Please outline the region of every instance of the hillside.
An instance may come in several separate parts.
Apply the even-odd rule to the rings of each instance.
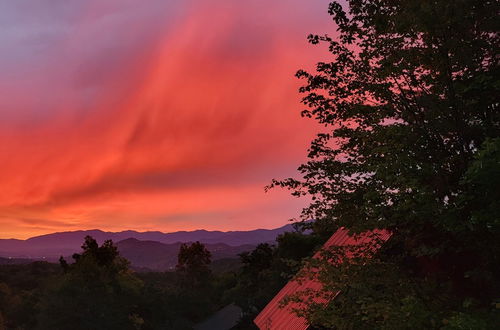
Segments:
[[[181,243],[166,244],[153,241],[142,241],[132,238],[124,240],[116,244],[121,255],[130,261],[132,266],[137,269],[142,269],[146,268],[155,271],[161,271],[170,270],[174,268],[177,262],[177,257]],[[234,247],[223,243],[215,244],[204,244],[212,254],[212,261],[231,258],[236,258],[239,253],[253,250],[254,245],[243,245]]]
[[[230,232],[200,230],[192,231],[183,231],[168,233],[163,233],[158,231],[148,232],[127,231],[117,232],[107,232],[99,230],[85,230],[62,232],[33,237],[26,240],[8,239],[0,239],[0,257],[27,258],[43,258],[52,259],[57,258],[61,255],[70,255],[79,251],[85,236],[90,235],[100,243],[110,238],[114,242],[120,242],[129,239],[134,239],[138,241],[145,241],[150,243],[140,245],[145,249],[151,249],[153,246],[160,247],[152,243],[174,244],[181,242],[190,242],[199,241],[205,244],[213,244],[223,243],[228,248],[221,248],[221,250],[232,250],[228,247],[233,247],[238,251],[238,247],[245,245],[256,245],[263,242],[274,242],[277,236],[287,231],[292,231],[293,227],[289,224],[282,227],[274,229],[260,229],[248,231],[228,231]],[[122,249],[131,244],[130,242],[122,244]],[[144,247],[147,245],[151,245],[151,247]]]

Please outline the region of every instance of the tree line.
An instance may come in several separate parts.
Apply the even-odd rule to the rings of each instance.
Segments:
[[[261,243],[254,250],[242,253],[238,259],[228,260],[229,266],[220,270],[212,266],[210,252],[199,242],[181,244],[175,271],[157,272],[134,272],[127,260],[122,257],[112,241],[105,241],[101,246],[90,236],[86,237],[80,253],[75,253],[69,261],[61,257],[59,264],[42,262],[20,265],[0,265],[0,329],[68,329],[69,324],[74,329],[190,329],[194,325],[230,303],[235,303],[243,308],[243,317],[237,329],[255,329],[253,319],[256,315],[298,269],[302,258],[310,255],[323,242],[324,238],[291,231],[279,236],[275,244]]]

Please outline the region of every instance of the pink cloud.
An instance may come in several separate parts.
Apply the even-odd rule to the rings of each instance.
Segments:
[[[324,32],[328,24],[325,1],[319,6],[296,1],[238,3],[227,0],[214,1],[192,1],[182,6],[157,2],[136,9],[136,2],[90,2],[78,11],[69,7],[60,15],[78,17],[77,24],[65,19],[47,28],[48,20],[39,23],[52,33],[44,39],[48,45],[39,57],[20,59],[15,70],[11,68],[12,81],[0,80],[0,86],[7,86],[8,93],[0,95],[1,114],[0,131],[0,223],[4,236],[24,237],[39,233],[75,228],[170,230],[203,228],[229,230],[279,226],[297,214],[302,204],[283,192],[264,194],[263,187],[271,178],[290,175],[305,156],[305,149],[317,127],[300,117],[299,84],[292,76],[297,69],[312,64],[326,54],[306,44],[305,35],[310,32]],[[31,49],[33,42],[23,41],[19,51]],[[38,29],[36,25],[22,35],[30,35]],[[0,58],[0,68],[8,61]]]

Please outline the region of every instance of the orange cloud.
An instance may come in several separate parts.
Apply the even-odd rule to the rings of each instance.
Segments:
[[[154,12],[155,23],[148,22],[140,15],[134,19],[124,19],[129,12],[111,8],[94,1],[85,9],[77,26],[57,43],[58,51],[53,55],[61,61],[50,61],[55,81],[51,87],[51,76],[38,77],[32,71],[35,86],[45,91],[40,104],[51,105],[50,110],[43,107],[37,112],[37,100],[22,101],[20,95],[0,96],[0,104],[23,107],[22,115],[6,112],[0,127],[0,224],[2,237],[25,237],[46,232],[84,228],[155,230],[165,231],[201,228],[227,230],[278,226],[297,214],[303,204],[280,192],[264,194],[263,187],[271,178],[290,175],[305,156],[305,148],[317,127],[299,117],[298,82],[292,77],[296,69],[313,64],[323,54],[307,45],[305,35],[313,29],[322,33],[328,21],[326,13],[321,24],[311,15],[325,12],[301,2],[245,3],[230,1],[194,1],[176,11],[177,15],[162,25],[160,13]],[[110,30],[99,31],[94,26],[105,27]],[[131,23],[147,25],[150,30]]]

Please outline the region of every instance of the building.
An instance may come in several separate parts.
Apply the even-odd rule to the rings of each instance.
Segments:
[[[309,326],[306,319],[297,316],[292,310],[294,308],[300,308],[300,305],[293,303],[283,307],[278,304],[287,296],[293,293],[306,290],[317,290],[321,289],[321,283],[315,280],[306,280],[298,281],[294,279],[285,285],[260,313],[253,321],[261,330],[306,330]],[[372,232],[364,233],[355,237],[349,235],[347,229],[341,228],[332,235],[332,237],[323,245],[322,249],[326,249],[335,246],[354,246],[369,243],[373,241],[373,233],[383,242],[387,241],[391,235],[387,230],[376,230]],[[318,257],[320,252],[317,252],[314,257]]]
[[[234,304],[230,304],[223,308],[207,319],[193,327],[194,330],[215,330],[213,329],[222,330],[228,330],[235,326],[241,318],[242,312],[241,308]]]

